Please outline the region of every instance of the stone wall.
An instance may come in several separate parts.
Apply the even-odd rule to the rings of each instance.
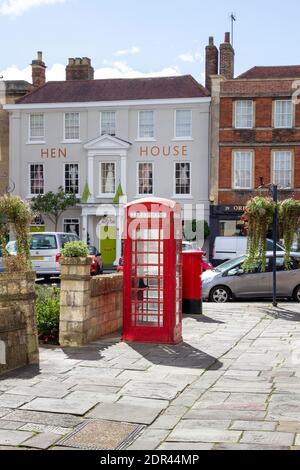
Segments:
[[[6,362],[0,365],[0,373],[30,364],[38,364],[39,360],[38,339],[35,304],[35,272],[29,272],[27,273],[17,273],[13,274],[9,273],[0,274],[0,362]],[[5,355],[5,361],[3,359]]]
[[[72,347],[81,346],[118,331],[122,328],[123,305],[123,274],[116,274],[109,276],[100,276],[93,278],[90,275],[90,259],[62,259],[61,288],[60,331],[60,345],[63,347]]]

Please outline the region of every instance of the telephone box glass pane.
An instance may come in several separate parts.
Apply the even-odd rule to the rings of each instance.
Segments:
[[[164,327],[164,321],[163,317],[164,311],[163,276],[163,267],[164,263],[163,248],[163,231],[159,227],[156,229],[138,229],[135,234],[136,238],[132,246],[133,250],[132,257],[133,268],[132,273],[132,325],[138,327]]]

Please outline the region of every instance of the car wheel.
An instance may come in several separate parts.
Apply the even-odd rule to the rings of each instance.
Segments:
[[[294,292],[294,296],[293,296],[295,301],[298,302],[300,302],[300,285],[297,287],[296,288]]]
[[[216,287],[211,291],[210,297],[210,301],[216,303],[225,303],[229,302],[231,298],[231,294],[229,290],[226,287],[220,286]]]

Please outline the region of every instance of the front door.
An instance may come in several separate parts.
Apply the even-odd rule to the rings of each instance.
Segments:
[[[102,257],[104,265],[112,266],[116,260],[116,246],[117,230],[115,226],[101,226],[101,233],[100,250]]]

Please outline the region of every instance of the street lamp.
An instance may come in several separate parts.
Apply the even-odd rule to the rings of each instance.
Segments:
[[[273,200],[276,206],[274,215],[273,220],[273,306],[276,307],[278,306],[277,297],[277,247],[278,225],[278,185],[274,184],[264,185],[264,178],[260,176],[261,186],[257,189],[263,189],[269,187]]]

